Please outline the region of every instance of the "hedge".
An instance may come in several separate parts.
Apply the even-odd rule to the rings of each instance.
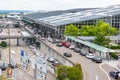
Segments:
[[[7,43],[4,41],[1,42],[1,47],[7,47]]]
[[[115,59],[118,59],[118,52],[113,52],[109,54]]]
[[[116,45],[118,46],[110,46],[111,49],[120,49],[120,45]]]

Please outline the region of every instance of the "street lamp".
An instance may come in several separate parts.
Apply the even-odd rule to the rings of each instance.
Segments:
[[[109,47],[108,54],[108,60],[109,62],[110,54],[109,56],[110,52],[110,26],[112,26],[112,15],[108,15],[109,18],[110,16],[110,21],[109,25],[110,23],[108,30],[108,41],[109,39],[108,44],[108,49]]]
[[[9,64],[10,66],[10,61],[11,57],[10,52],[10,44],[11,46],[10,41],[10,24],[8,28],[9,40]]]

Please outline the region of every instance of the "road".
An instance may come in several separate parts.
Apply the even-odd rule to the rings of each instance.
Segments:
[[[113,67],[107,64],[102,64],[102,68],[107,72],[108,75],[110,71],[114,71],[117,70]],[[116,80],[111,77],[110,78],[110,79],[111,80]]]
[[[68,49],[70,48],[62,47],[58,47],[54,44],[51,43],[47,41],[44,42],[47,44],[52,48],[54,48],[58,53],[59,51],[59,54],[63,55],[63,53],[67,51],[68,52],[72,53],[72,57],[71,58],[67,58],[74,63],[78,63],[81,64],[83,71],[84,74],[86,75],[84,77],[86,78],[83,80],[96,80],[96,76],[98,76],[98,80],[108,80],[108,79],[105,73],[99,68],[99,64],[93,62],[89,59],[86,58],[82,56],[78,53],[74,52],[75,51]]]
[[[11,58],[12,59],[18,64],[21,64],[20,55],[20,51],[21,49],[27,52],[28,56],[29,59],[33,57],[35,57],[35,56],[31,50],[30,50],[28,46],[24,45],[25,46],[13,46],[10,48]],[[15,75],[16,79],[17,80],[21,80],[22,77],[22,80],[32,80],[31,77],[33,77],[33,68],[31,66],[30,64],[29,70],[23,70],[25,69],[20,67],[20,69],[18,68],[14,71],[13,69],[13,75],[15,71],[16,73],[17,71],[16,77]],[[8,47],[4,49],[1,49],[2,56],[2,60],[0,61],[4,61],[7,62],[8,65],[9,60],[8,56],[9,58],[9,47]],[[47,79],[45,80],[55,80],[55,76],[53,74],[49,73],[47,73]],[[11,40],[11,45],[15,45],[16,44],[16,40],[12,39],[14,40]],[[13,54],[13,50],[15,53],[16,54]],[[25,44],[23,43],[21,42],[21,44]],[[41,79],[39,78],[39,80],[43,80]]]
[[[74,63],[80,63],[82,67],[83,72],[84,74],[83,73],[84,77],[84,80],[109,80],[109,77],[107,72],[107,74],[102,71],[100,67],[100,64],[95,63],[91,61],[91,60],[84,57],[80,55],[78,54],[80,53],[77,53],[67,48],[63,47],[58,47],[54,44],[51,43],[46,40],[42,42],[46,44],[50,46],[49,47],[53,49],[59,53],[59,54],[63,55],[63,53],[67,51],[68,52],[72,53],[72,57],[70,58],[66,58],[68,59]],[[32,33],[34,31],[30,31],[30,28],[28,31],[29,31]],[[107,70],[105,68],[105,71],[109,72]],[[111,66],[109,69],[110,72],[111,68],[110,70]],[[45,50],[43,51],[46,51],[46,47]]]

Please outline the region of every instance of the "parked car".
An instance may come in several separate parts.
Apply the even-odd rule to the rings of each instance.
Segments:
[[[85,56],[86,56],[87,52],[88,51],[81,50],[80,55]]]
[[[17,68],[17,65],[15,64],[9,64],[8,66],[12,68],[12,69]]]
[[[78,52],[80,52],[80,48],[74,48],[74,52],[80,53]]]
[[[69,48],[70,46],[70,44],[66,42],[64,45],[65,47]]]
[[[118,79],[119,76],[117,75],[120,74],[120,71],[111,71],[110,70],[109,75],[115,79]]]
[[[49,37],[48,36],[48,41],[54,44],[55,42],[55,40],[53,38]]]
[[[102,59],[98,56],[96,56],[92,58],[92,62],[93,61],[97,63],[102,63]]]
[[[63,46],[62,43],[57,43],[56,46],[61,47]]]
[[[62,43],[62,45],[68,48],[70,47],[70,44],[65,41],[60,42]]]
[[[52,62],[54,62],[55,59],[53,58],[55,57],[49,56],[47,60],[47,61]]]
[[[43,38],[42,36],[42,40],[45,40],[44,36]]]
[[[65,51],[64,56],[69,57],[73,56],[72,55],[71,53],[66,52]]]
[[[93,54],[89,53],[85,55],[87,56],[86,57],[90,59],[91,59],[95,56]]]
[[[50,37],[47,38],[49,42],[53,42],[53,39]]]
[[[51,64],[56,67],[61,64],[60,63],[60,62],[56,60]]]
[[[6,65],[7,64],[3,63],[2,64],[0,67],[2,71],[6,70]]]
[[[61,41],[62,45],[63,45],[67,42],[64,40]]]
[[[72,44],[69,48],[72,50],[75,48],[74,44],[73,46]]]
[[[55,39],[55,43],[61,43],[61,40],[57,39]]]

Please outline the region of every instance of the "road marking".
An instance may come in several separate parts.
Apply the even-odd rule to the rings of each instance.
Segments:
[[[83,73],[83,80],[85,80],[85,71],[83,70],[82,69]]]
[[[28,80],[28,78],[25,78],[25,80]]]
[[[96,80],[98,80],[98,76],[96,76]]]
[[[107,75],[108,79],[109,80],[110,80],[110,78],[108,74],[102,67],[103,63],[102,62],[99,66],[100,69]]]

